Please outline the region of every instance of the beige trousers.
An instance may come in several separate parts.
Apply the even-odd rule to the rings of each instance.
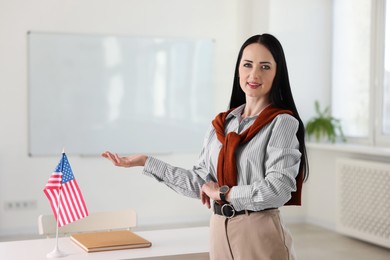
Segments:
[[[239,215],[229,219],[219,215],[213,214],[210,221],[210,259],[214,260],[296,260],[296,258],[292,243],[292,238],[288,230],[281,221],[278,208],[264,211]]]

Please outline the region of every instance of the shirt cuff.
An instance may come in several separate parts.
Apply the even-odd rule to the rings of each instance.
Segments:
[[[253,207],[250,201],[251,201],[251,186],[249,185],[245,185],[243,186],[236,186],[232,187],[230,193],[230,197],[231,203],[236,211],[242,211],[240,210],[250,209]]]
[[[144,165],[143,174],[144,174],[148,176],[154,177],[158,179],[159,180],[163,180],[164,174],[165,170],[166,172],[167,164],[162,161],[150,156],[149,155]]]

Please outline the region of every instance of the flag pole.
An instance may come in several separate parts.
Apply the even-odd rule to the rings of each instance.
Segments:
[[[56,241],[55,248],[51,252],[47,254],[47,258],[55,258],[67,256],[67,254],[61,251],[58,246],[59,227],[59,216],[61,201],[62,185],[59,190],[58,201],[57,213],[56,230]],[[63,148],[61,164],[62,162],[61,169],[61,173],[63,173],[63,165],[64,157],[65,153]]]

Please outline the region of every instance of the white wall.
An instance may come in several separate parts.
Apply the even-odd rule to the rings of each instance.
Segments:
[[[291,84],[293,92],[298,109],[301,113],[301,117],[306,121],[313,115],[314,104],[314,100],[319,100],[322,105],[330,104],[331,72],[331,61],[332,13],[332,1],[320,0],[311,1],[301,0],[290,1],[280,0],[271,0],[272,5],[270,9],[269,30],[275,34],[282,42],[289,43],[285,47],[285,54],[288,62]]]
[[[182,36],[214,38],[216,42],[215,71],[215,112],[223,111],[227,107],[237,52],[242,42],[250,35],[265,32],[274,33],[284,45],[288,61],[293,89],[298,107],[304,119],[312,115],[313,100],[319,99],[329,103],[330,61],[330,1],[322,0],[313,1],[309,0],[290,1],[286,0],[216,0],[212,1],[206,0],[114,0],[110,1],[98,0],[70,0],[64,1],[42,0],[0,0],[0,202],[0,234],[36,232],[37,216],[42,213],[47,214],[51,213],[48,201],[42,191],[49,176],[58,162],[59,157],[28,157],[28,122],[27,103],[28,97],[27,74],[27,49],[26,32],[31,31],[109,34],[147,36]],[[141,175],[141,168],[129,169],[114,168],[105,159],[93,157],[69,157],[70,161],[77,180],[81,188],[90,212],[132,207],[139,213],[139,226],[194,222],[207,223],[210,213],[199,201],[179,196],[164,186],[151,179]],[[169,156],[158,157],[177,166],[188,168],[196,161],[197,154],[173,154]],[[37,201],[37,208],[29,210],[5,210],[4,205],[8,201]],[[282,210],[287,219],[304,220],[306,207],[290,207]]]

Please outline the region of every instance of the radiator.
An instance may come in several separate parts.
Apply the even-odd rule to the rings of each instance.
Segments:
[[[350,159],[339,159],[337,162],[337,193],[338,203],[337,230],[341,233],[359,239],[390,248],[390,164],[369,161]]]

